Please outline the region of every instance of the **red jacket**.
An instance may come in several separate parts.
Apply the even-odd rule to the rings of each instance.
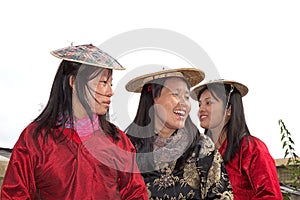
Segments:
[[[1,199],[56,199],[78,199],[82,200],[87,199],[103,199],[107,200],[114,199],[148,199],[147,191],[142,177],[139,173],[135,160],[135,149],[125,134],[119,130],[119,141],[115,142],[109,137],[99,131],[92,134],[85,138],[80,139],[76,132],[70,129],[65,129],[63,135],[55,139],[49,135],[46,143],[43,143],[43,138],[33,139],[32,132],[33,125],[31,124],[23,131],[14,147],[3,182],[1,194]],[[56,130],[57,134],[60,129]]]
[[[235,200],[245,200],[249,199],[254,200],[262,199],[277,200],[282,200],[282,195],[279,183],[274,160],[271,156],[266,146],[262,141],[252,135],[247,138],[245,135],[241,143],[240,147],[238,151],[233,158],[229,163],[225,164],[226,168],[232,187]],[[223,157],[225,151],[227,141],[225,140],[219,150]]]

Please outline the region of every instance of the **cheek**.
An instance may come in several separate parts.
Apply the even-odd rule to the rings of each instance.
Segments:
[[[176,101],[175,103],[174,98],[170,97],[171,98],[162,98],[162,97],[157,101],[156,100],[155,105],[157,109],[156,109],[157,111],[164,110],[164,112],[168,112],[173,109],[170,108],[174,107],[175,104],[176,106]]]
[[[90,94],[87,94],[87,102],[92,111],[94,112],[101,107],[101,103],[97,103],[100,102],[101,102],[101,98],[102,98],[100,94],[100,96],[94,93]]]
[[[163,105],[159,104],[156,104],[154,105],[155,115],[161,119],[164,119],[164,122],[166,118],[168,114],[167,115],[167,111],[166,109]]]
[[[95,105],[95,98],[94,100],[95,96],[94,97],[95,94],[94,93],[90,94],[91,93],[87,93],[86,97],[87,103],[91,106],[89,107],[94,107]]]
[[[191,105],[190,101],[188,101],[186,102],[187,108],[187,114],[189,114],[191,110]]]
[[[96,91],[96,94],[97,98],[101,97],[101,95],[105,95],[106,93],[106,88],[103,88],[103,86],[98,86],[100,87],[97,87],[95,91]]]
[[[210,116],[211,118],[211,120],[217,123],[221,121],[223,118],[223,113],[219,110],[221,109],[215,109],[213,110],[212,111]]]

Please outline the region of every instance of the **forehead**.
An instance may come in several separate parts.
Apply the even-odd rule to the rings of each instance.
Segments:
[[[204,89],[202,93],[200,94],[200,98],[203,97],[210,97],[211,95],[210,91],[208,89]]]
[[[107,77],[106,78],[112,77],[112,71],[108,69],[104,69],[102,70],[98,70],[94,72],[92,76],[95,78]]]
[[[204,89],[204,91],[200,94],[199,99],[199,101],[208,99],[213,98],[214,98],[210,91],[208,89]]]
[[[179,78],[173,77],[175,78],[170,78],[166,79],[166,81],[164,83],[164,87],[165,87],[171,90],[188,90],[188,87],[185,81],[184,81],[180,78]]]
[[[200,103],[200,101],[211,100],[215,100],[219,102],[222,102],[222,99],[217,96],[215,92],[216,91],[211,91],[207,89],[205,89],[201,94],[198,100]]]

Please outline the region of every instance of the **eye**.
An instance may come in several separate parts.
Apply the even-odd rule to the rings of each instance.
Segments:
[[[209,100],[210,101],[205,101],[203,104],[199,102],[199,108],[201,105],[205,105],[208,106],[214,104],[214,102]]]
[[[112,85],[113,84],[108,81],[99,81],[100,84],[101,82],[103,86],[107,86],[109,83],[111,87]]]
[[[210,105],[214,103],[212,101],[208,101],[207,100],[206,105]]]
[[[106,86],[107,82],[108,81],[99,81],[99,84]]]

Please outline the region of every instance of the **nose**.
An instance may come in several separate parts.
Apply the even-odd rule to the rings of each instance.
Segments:
[[[200,104],[200,101],[199,103],[199,108],[197,114],[197,115],[200,120],[200,114],[205,111],[205,106]]]
[[[199,102],[199,112],[203,111],[207,108],[206,107],[204,103],[200,103],[200,100]]]
[[[109,85],[106,91],[106,95],[110,97],[113,96],[114,93],[111,85]]]
[[[187,99],[186,95],[179,95],[178,98],[179,104],[182,105],[187,105],[189,103],[189,99]]]

